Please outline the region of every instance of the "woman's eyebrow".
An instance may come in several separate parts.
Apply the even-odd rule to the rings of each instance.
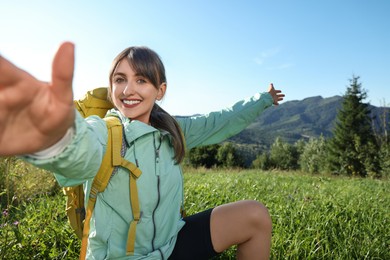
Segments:
[[[114,72],[113,76],[121,76],[126,77],[126,74],[122,72]]]

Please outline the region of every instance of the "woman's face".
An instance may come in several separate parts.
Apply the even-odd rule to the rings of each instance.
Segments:
[[[150,115],[153,107],[156,100],[161,100],[165,94],[166,86],[164,82],[157,88],[145,77],[136,74],[125,59],[123,59],[118,64],[112,76],[112,100],[116,108],[125,116],[133,120],[137,120],[147,124],[150,122]]]

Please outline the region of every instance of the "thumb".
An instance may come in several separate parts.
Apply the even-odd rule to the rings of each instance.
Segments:
[[[273,91],[274,89],[273,83],[270,83],[268,91],[269,92]]]
[[[63,100],[68,100],[73,101],[72,85],[74,69],[74,44],[69,42],[64,42],[66,43],[61,44],[54,58],[52,66],[52,82],[51,84],[53,93],[59,98]]]

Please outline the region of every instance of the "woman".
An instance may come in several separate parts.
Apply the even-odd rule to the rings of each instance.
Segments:
[[[284,95],[271,85],[267,93],[258,94],[250,99],[238,102],[229,109],[211,113],[206,116],[173,118],[154,102],[163,98],[167,89],[164,67],[156,52],[144,47],[131,47],[120,53],[114,60],[110,75],[109,97],[116,108],[106,114],[121,119],[124,130],[125,141],[123,152],[126,159],[136,164],[143,173],[137,180],[141,217],[137,225],[134,252],[127,251],[129,223],[133,222],[129,197],[129,173],[122,169],[115,170],[105,191],[99,194],[91,221],[86,259],[207,259],[237,244],[237,258],[242,259],[265,259],[269,258],[271,239],[271,220],[266,208],[257,201],[241,201],[219,206],[191,216],[182,218],[179,212],[183,202],[183,179],[180,164],[186,149],[220,142],[244,129],[266,108],[283,100]],[[0,155],[16,155],[29,154],[23,158],[38,166],[52,171],[61,186],[70,186],[84,183],[88,194],[93,179],[99,168],[107,143],[107,130],[105,122],[97,117],[82,118],[73,108],[72,82],[74,63],[74,46],[70,43],[63,43],[53,60],[52,83],[42,83],[1,57],[0,63]]]

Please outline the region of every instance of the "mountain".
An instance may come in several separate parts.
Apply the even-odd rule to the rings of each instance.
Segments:
[[[284,141],[290,143],[294,143],[300,139],[307,139],[311,137],[318,137],[322,135],[327,138],[332,136],[332,130],[335,124],[337,113],[342,105],[343,97],[337,96],[326,98],[320,96],[316,96],[297,101],[288,101],[277,106],[266,109],[250,126],[239,134],[228,140],[240,145],[251,146],[256,150],[266,149],[279,137]],[[376,127],[380,125],[380,117],[385,109],[389,113],[390,107],[380,107],[370,106]]]

